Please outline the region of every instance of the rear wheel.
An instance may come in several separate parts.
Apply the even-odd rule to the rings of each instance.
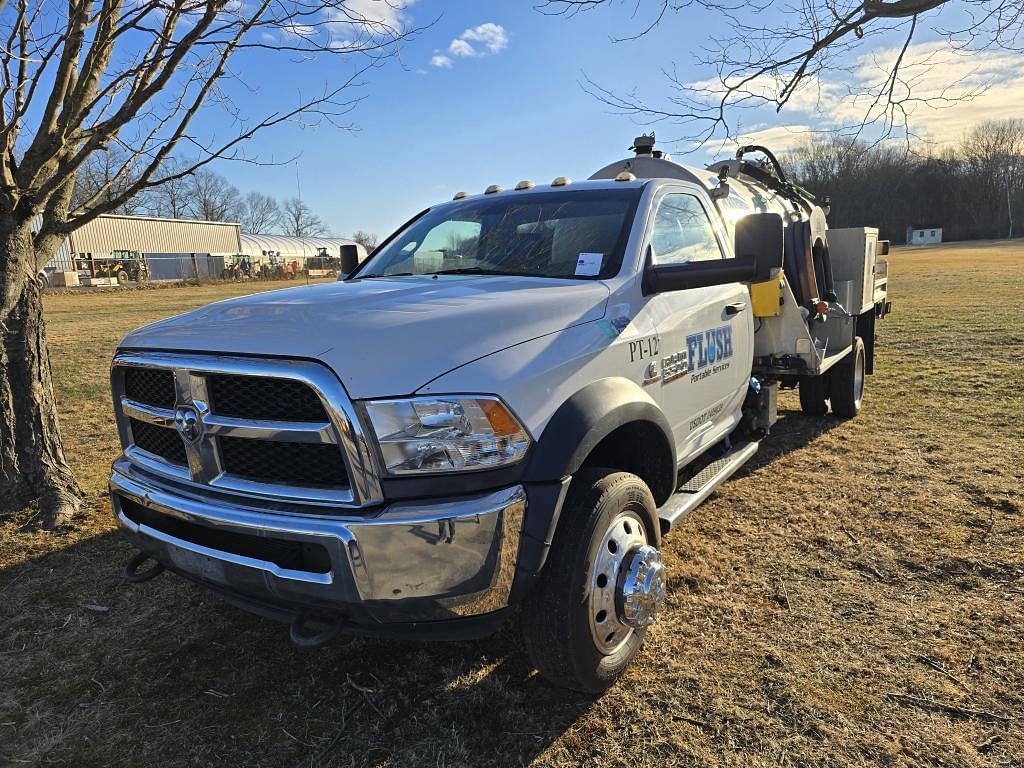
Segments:
[[[831,371],[829,391],[832,411],[835,416],[846,419],[855,417],[860,412],[865,380],[866,356],[863,340],[856,336],[853,348]]]
[[[634,474],[609,470],[585,470],[575,477],[540,584],[527,598],[523,613],[523,636],[529,658],[544,677],[557,685],[598,694],[615,682],[639,651],[647,628],[664,604],[666,580],[658,549],[659,529],[654,500],[646,484]]]
[[[829,408],[826,402],[827,392],[825,376],[801,376],[799,382],[799,396],[802,413],[812,416],[824,416]]]

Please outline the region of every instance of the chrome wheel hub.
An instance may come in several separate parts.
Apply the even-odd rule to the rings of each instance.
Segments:
[[[658,550],[647,544],[646,530],[638,514],[626,509],[614,519],[604,535],[594,558],[588,605],[591,634],[596,647],[607,655],[613,653],[629,640],[635,630],[648,626],[664,603],[665,587],[664,567]]]
[[[645,545],[633,552],[628,569],[624,571],[620,593],[621,602],[620,613],[622,622],[631,628],[641,628],[651,625],[664,606],[666,594],[665,583],[665,567],[662,562],[661,553],[652,546]]]

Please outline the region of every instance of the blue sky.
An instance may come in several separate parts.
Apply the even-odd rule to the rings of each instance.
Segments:
[[[476,192],[495,182],[509,187],[522,178],[544,183],[561,174],[583,179],[603,165],[622,156],[641,127],[628,117],[614,114],[577,84],[584,74],[612,91],[636,89],[654,103],[669,92],[661,68],[675,63],[686,82],[697,82],[710,74],[695,65],[691,55],[719,28],[715,18],[694,8],[673,17],[639,41],[616,43],[609,38],[641,30],[649,16],[632,17],[633,3],[620,3],[570,18],[544,15],[528,0],[415,0],[394,17],[407,27],[432,24],[404,47],[400,58],[366,74],[363,100],[349,118],[359,129],[351,134],[326,125],[314,129],[286,126],[262,134],[247,150],[264,160],[280,161],[299,154],[295,164],[273,167],[224,162],[216,168],[242,190],[257,189],[280,198],[294,196],[300,182],[302,196],[338,235],[364,228],[383,237],[414,213],[463,189]],[[924,133],[941,141],[953,139],[981,115],[1024,114],[1024,71],[1010,58],[976,56],[937,60],[933,52],[944,47],[924,36],[910,54],[919,58],[922,79],[948,85],[951,78],[999,85],[968,109],[934,115],[922,111],[915,120]],[[238,61],[249,83],[259,85],[244,104],[249,113],[295,101],[296,96],[345,75],[345,67],[332,60],[282,67],[260,56]],[[784,148],[800,140],[802,132],[856,109],[840,95],[838,83],[821,82],[813,99],[798,100],[793,109],[780,115],[761,112],[745,118],[750,137]],[[670,139],[682,133],[676,126],[656,126],[660,138]],[[391,14],[391,8],[373,0],[350,1]],[[706,147],[690,157],[697,163],[709,159]],[[889,51],[883,39],[876,55],[883,61]],[[214,111],[204,118],[212,125],[219,118]],[[679,156],[686,145],[667,146]],[[873,61],[865,58],[862,71],[871,70]]]

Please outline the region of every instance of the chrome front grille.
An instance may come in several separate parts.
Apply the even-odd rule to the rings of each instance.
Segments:
[[[111,379],[118,424],[126,457],[140,468],[171,479],[214,490],[270,500],[351,507],[378,503],[382,498],[375,460],[367,445],[357,416],[337,377],[324,366],[311,362],[149,352],[120,352],[113,361]]]

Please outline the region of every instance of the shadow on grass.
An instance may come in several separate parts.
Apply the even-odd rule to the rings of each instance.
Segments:
[[[783,456],[808,445],[822,435],[842,425],[845,421],[829,414],[825,416],[807,416],[799,410],[780,411],[778,421],[773,425],[769,436],[761,442],[760,448],[753,458],[736,473],[735,477],[741,477],[762,467],[769,465]]]
[[[297,650],[288,639],[287,625],[249,615],[170,572],[138,586],[122,582],[120,571],[133,549],[115,533],[105,533],[0,572],[0,762],[64,762],[81,766],[122,764],[292,766],[528,763],[577,721],[594,703],[593,698],[557,689],[538,678],[520,650],[514,622],[492,637],[478,642],[424,643],[343,637],[315,650]]]
[[[189,765],[211,763],[253,766],[403,765],[436,764],[502,765],[529,763],[596,706],[593,698],[554,688],[539,678],[521,653],[514,621],[493,637],[474,642],[422,643],[347,637],[313,650],[299,650],[289,642],[286,625],[251,616],[170,572],[138,586],[121,581],[120,571],[133,549],[115,533],[105,533],[0,572],[0,762],[26,760],[31,763],[64,761],[83,766],[129,764]],[[843,423],[832,417],[808,417],[797,411],[784,411],[754,460],[739,471],[741,475],[767,465]]]

